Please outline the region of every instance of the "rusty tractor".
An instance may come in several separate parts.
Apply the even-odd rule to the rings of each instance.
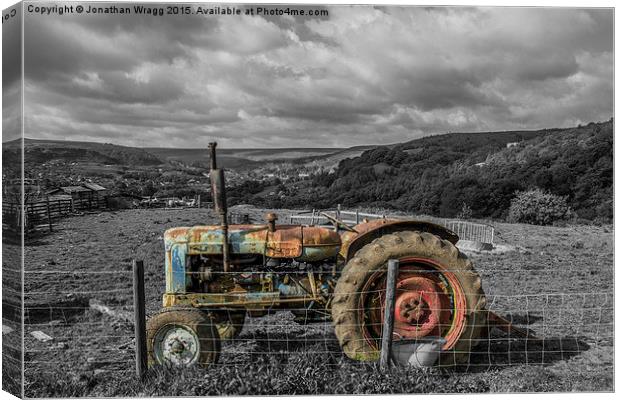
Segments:
[[[164,233],[166,285],[162,311],[150,318],[147,324],[147,352],[149,364],[207,365],[218,361],[221,340],[231,340],[240,334],[246,317],[260,317],[272,310],[289,310],[295,314],[295,321],[306,323],[329,319],[333,321],[336,336],[344,353],[353,360],[376,361],[380,354],[387,261],[392,258],[400,260],[400,271],[397,277],[394,319],[394,336],[396,340],[440,336],[445,339],[439,364],[456,365],[467,361],[471,350],[492,325],[524,336],[528,333],[513,327],[505,320],[486,309],[486,301],[480,279],[471,262],[455,245],[459,239],[455,233],[439,225],[423,221],[379,219],[350,226],[328,214],[324,214],[334,227],[277,224],[277,215],[268,213],[264,224],[228,225],[224,173],[216,164],[216,143],[210,145],[210,176],[214,207],[221,220],[218,225],[171,228]]]

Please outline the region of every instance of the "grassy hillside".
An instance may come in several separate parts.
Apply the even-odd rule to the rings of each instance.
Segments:
[[[335,173],[325,173],[315,176],[306,187],[282,200],[282,206],[298,206],[333,207],[337,202],[349,206],[361,205],[390,208],[454,218],[465,206],[471,208],[474,217],[504,218],[516,191],[538,187],[558,195],[566,196],[570,206],[578,217],[591,220],[598,218],[609,221],[613,215],[613,120],[574,128],[516,132],[446,134],[366,151],[358,157],[341,161]]]
[[[105,143],[44,140],[25,139],[25,156],[24,163],[41,164],[49,161],[58,160],[65,162],[98,162],[107,164],[128,165],[157,165],[163,163],[160,159],[143,149],[116,145]],[[20,140],[3,143],[3,157],[9,157],[10,160],[17,155],[21,145]]]

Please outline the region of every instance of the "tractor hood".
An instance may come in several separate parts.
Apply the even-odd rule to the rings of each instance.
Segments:
[[[300,261],[318,261],[335,256],[338,252],[341,243],[339,234],[329,229],[318,227],[306,227],[295,225],[278,225],[275,231],[271,232],[267,225],[230,225],[228,231],[229,250],[231,254],[260,254],[273,258],[294,258]],[[206,226],[182,227],[168,229],[165,233],[164,238],[167,253],[174,247],[181,246],[188,255],[199,254],[221,254],[224,234],[221,226]]]

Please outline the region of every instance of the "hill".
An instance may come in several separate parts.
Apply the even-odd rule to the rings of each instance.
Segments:
[[[162,164],[161,160],[149,152],[139,148],[115,145],[106,143],[51,140],[38,140],[25,138],[24,143],[24,163],[41,164],[54,160],[61,160],[65,162],[98,162],[106,164],[150,166]],[[13,162],[12,157],[16,157],[21,145],[19,140],[3,143],[3,157],[8,156]]]
[[[367,150],[361,156],[341,161],[334,173],[319,173],[303,188],[281,200],[284,207],[332,207],[338,203],[348,206],[359,205],[388,208],[445,217],[454,217],[465,207],[470,208],[474,218],[505,218],[511,200],[517,191],[538,187],[558,195],[566,196],[569,204],[578,217],[590,220],[597,219],[610,220],[613,215],[613,120],[567,129],[547,129],[535,131],[526,131],[474,133],[456,133],[427,137],[404,143]]]
[[[361,146],[344,149],[327,148],[277,149],[218,149],[218,166],[226,168],[230,204],[247,203],[270,207],[303,208],[330,208],[339,203],[346,207],[364,206],[385,208],[453,218],[465,209],[475,218],[505,219],[511,201],[518,191],[538,188],[566,198],[575,215],[584,219],[610,221],[613,216],[613,120],[566,129],[444,134],[383,146]],[[27,176],[38,178],[44,188],[92,180],[123,193],[164,196],[201,194],[209,196],[208,149],[135,148],[99,143],[25,139]],[[19,141],[3,143],[4,173],[19,165]]]

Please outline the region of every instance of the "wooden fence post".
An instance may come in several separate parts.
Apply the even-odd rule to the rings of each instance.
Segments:
[[[382,336],[380,359],[380,365],[381,369],[388,369],[390,365],[394,318],[395,299],[396,279],[399,268],[399,260],[393,259],[388,260],[388,269],[386,285],[386,292],[384,318]]]
[[[146,334],[145,307],[144,278],[144,266],[143,261],[139,261],[133,260],[133,284],[135,331],[136,371],[138,378],[142,378],[144,375],[148,367],[147,363]]]
[[[16,221],[16,225],[17,229],[16,230],[21,237],[23,233],[23,228],[25,225],[25,221],[22,221],[23,218],[22,218],[25,214],[22,209],[22,207],[18,207],[17,210],[16,216],[17,220]]]
[[[53,229],[52,226],[52,220],[50,206],[50,202],[49,195],[46,200],[47,216],[48,218],[49,230],[51,233]]]

